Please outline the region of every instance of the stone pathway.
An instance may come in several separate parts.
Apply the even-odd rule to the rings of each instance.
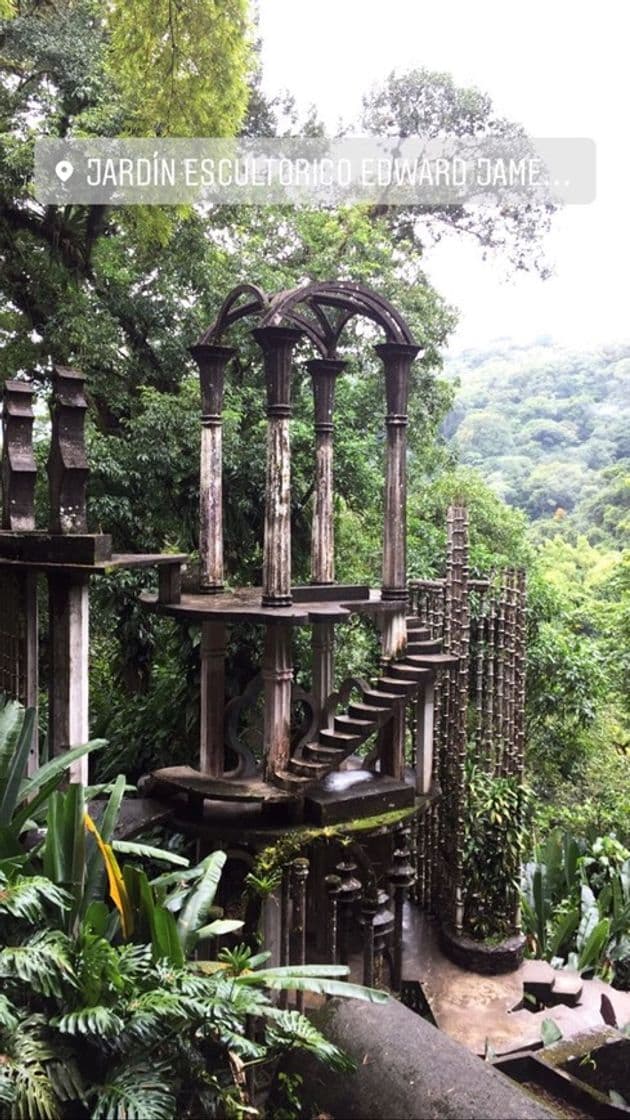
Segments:
[[[466,971],[445,958],[437,943],[437,927],[414,907],[408,906],[405,913],[404,936],[405,945],[403,974],[406,979],[419,981],[428,1000],[438,1027],[475,1053],[483,1055],[488,1044],[497,1056],[541,1046],[541,1030],[544,1019],[553,1019],[565,1038],[570,1038],[588,1029],[601,1027],[610,1021],[611,1009],[619,1028],[630,1022],[630,993],[620,992],[599,980],[582,980],[569,970],[554,970],[544,962],[526,960],[516,972],[501,976],[484,976]],[[566,987],[565,998],[579,1000],[575,1006],[562,1003],[533,1012],[522,1006],[524,982],[552,985],[555,979],[558,987]]]

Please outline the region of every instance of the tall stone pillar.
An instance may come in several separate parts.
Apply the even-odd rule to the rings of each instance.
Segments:
[[[233,348],[210,344],[200,344],[191,347],[190,352],[199,367],[200,375],[202,412],[200,487],[200,587],[203,592],[219,594],[224,588],[222,469],[222,418],[225,372],[227,365],[236,352]]]
[[[29,532],[35,530],[34,495],[37,469],[33,452],[33,387],[30,381],[6,380],[3,393],[2,422],[3,439],[1,472],[2,488],[2,529],[11,532]],[[18,572],[12,571],[3,590],[9,595],[12,585],[17,591],[14,618],[19,621],[19,632],[15,636],[20,659],[15,672],[16,696],[28,708],[37,709],[39,688],[38,667],[38,617],[37,576],[35,571]],[[27,767],[30,776],[38,767],[38,727],[36,719]]]
[[[254,330],[252,334],[263,350],[267,393],[267,411],[268,423],[262,604],[271,608],[291,605],[291,477],[289,424],[291,415],[291,373],[293,348],[303,333],[292,328],[269,326]]]
[[[224,770],[224,726],[225,690],[226,625],[221,622],[203,622],[201,630],[201,649],[200,653],[201,687],[200,748],[200,768],[202,773],[215,778],[223,777]]]
[[[333,584],[335,580],[333,501],[334,492],[333,477],[333,421],[335,386],[336,379],[346,366],[344,361],[317,358],[308,362],[307,367],[311,375],[313,388],[316,463],[315,474],[315,495],[312,534],[311,567],[311,583],[321,585]]]
[[[89,620],[88,577],[82,573],[49,573],[50,676],[49,687],[49,735],[52,752],[59,755],[68,748],[85,744],[89,738],[88,700],[89,652]],[[88,473],[84,429],[87,406],[84,389],[85,375],[75,370],[55,367],[53,386],[51,447],[48,464],[50,496],[50,532],[71,535],[87,532],[86,490]],[[84,757],[73,764],[71,771],[72,780],[88,783],[88,758]]]
[[[387,440],[387,453],[384,522],[384,540],[382,594],[383,599],[396,600],[406,603],[407,597],[406,568],[406,502],[407,492],[406,471],[408,382],[411,364],[420,349],[414,345],[398,343],[385,343],[377,346],[376,351],[382,360],[384,368],[387,404],[386,426]]]
[[[293,676],[292,655],[292,627],[279,622],[269,622],[266,626],[262,673],[264,684],[264,718],[263,729],[264,767],[266,779],[271,780],[279,773],[285,771],[290,757],[291,701]]]
[[[312,530],[311,581],[314,585],[331,585],[335,580],[334,531],[333,415],[336,379],[346,366],[346,361],[316,358],[308,362],[307,366],[312,379],[314,401],[315,461],[315,492]],[[313,663],[312,688],[321,721],[325,704],[333,689],[334,681],[334,625],[330,623],[315,623],[312,630],[312,655]]]

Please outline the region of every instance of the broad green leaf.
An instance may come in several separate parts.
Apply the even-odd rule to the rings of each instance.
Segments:
[[[161,907],[156,907],[153,922],[154,928],[153,953],[155,961],[165,959],[174,967],[181,968],[185,963],[184,951],[180,940],[180,936],[174,916],[168,911]]]
[[[578,969],[580,972],[596,966],[600,963],[600,958],[607,945],[610,935],[610,918],[604,918],[592,928],[578,955]]]
[[[547,1046],[559,1041],[563,1036],[562,1032],[553,1019],[548,1019],[543,1020],[541,1028],[541,1038],[544,1045]]]
[[[100,749],[106,745],[106,740],[94,740],[89,743],[71,749],[45,763],[32,777],[24,781],[20,789],[20,800],[32,797],[54,775],[63,774],[74,761],[95,750]]]
[[[293,973],[274,975],[274,969],[257,972],[247,972],[233,978],[233,984],[247,986],[260,985],[272,990],[283,990],[306,991],[314,994],[356,999],[377,1003],[385,1002],[390,998],[389,993],[346,981],[329,978],[321,974],[304,974],[304,970],[296,969]]]
[[[22,722],[12,758],[8,762],[5,777],[0,787],[2,791],[0,795],[0,825],[9,826],[20,796],[20,788],[27,763],[35,727],[35,712],[32,708],[24,713]]]
[[[111,842],[114,851],[124,854],[132,855],[143,858],[170,863],[173,865],[188,868],[190,861],[185,857],[167,850],[151,846],[130,841],[115,840]]]
[[[0,788],[4,788],[9,770],[10,765],[15,753],[24,721],[24,710],[18,702],[13,700],[5,701],[0,700]]]
[[[180,939],[185,952],[194,945],[194,938],[197,931],[203,924],[213,903],[227,857],[224,851],[213,852],[209,859],[204,874],[199,882],[192,890],[183,908],[177,923]]]
[[[198,929],[196,936],[198,941],[211,937],[220,937],[237,931],[243,928],[244,922],[239,920],[225,919],[220,919]]]
[[[568,944],[578,926],[580,918],[579,909],[573,908],[558,920],[551,932],[548,939],[546,957],[553,958],[558,955],[563,947],[568,946]]]

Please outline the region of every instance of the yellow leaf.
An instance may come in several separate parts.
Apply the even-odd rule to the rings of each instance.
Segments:
[[[86,827],[94,836],[102,857],[107,872],[110,896],[120,914],[123,937],[128,938],[133,931],[133,913],[129,898],[120,867],[111,846],[104,842],[95,824],[92,820],[88,812],[84,813],[84,822]]]

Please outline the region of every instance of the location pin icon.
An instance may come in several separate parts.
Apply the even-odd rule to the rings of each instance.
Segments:
[[[68,182],[74,171],[73,165],[67,160],[61,160],[56,164],[55,172],[62,183]]]

